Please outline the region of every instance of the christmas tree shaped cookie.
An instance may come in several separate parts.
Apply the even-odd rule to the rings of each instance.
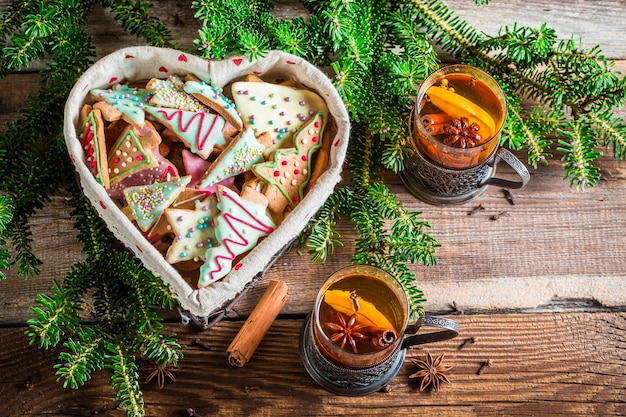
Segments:
[[[188,146],[191,151],[205,159],[209,157],[213,151],[215,147],[224,147],[228,140],[222,132],[225,124],[225,119],[218,115],[214,114],[206,113],[202,111],[194,112],[175,109],[151,107],[147,107],[146,110],[155,117],[172,131]]]
[[[174,239],[166,254],[166,261],[171,264],[183,261],[194,260],[194,261],[205,260],[205,251],[215,245],[215,230],[213,224],[213,220],[218,211],[216,204],[216,199],[213,194],[203,199],[195,199],[195,210],[169,208],[164,212],[174,235]]]
[[[254,165],[253,168],[254,174],[266,182],[267,186],[264,192],[269,201],[269,209],[275,213],[282,213],[287,206],[294,207],[304,196],[304,190],[309,182],[312,171],[312,157],[315,151],[321,147],[323,130],[325,123],[325,119],[323,113],[317,113],[298,133],[294,138],[295,148],[281,149],[274,152],[272,161]]]
[[[102,118],[100,110],[90,108],[92,107],[87,105],[82,109],[81,116],[83,123],[79,138],[90,168],[94,176],[99,183],[106,188],[110,188],[106,150],[106,146],[104,130],[104,122]]]
[[[108,170],[111,184],[115,183],[128,176],[141,170],[158,166],[158,161],[150,151],[158,146],[161,142],[161,138],[158,133],[150,122],[147,122],[141,127],[130,125],[123,132],[109,153],[108,160]]]
[[[148,90],[139,88],[134,88],[124,85],[115,89],[111,88],[107,89],[94,89],[90,90],[91,95],[100,101],[94,105],[94,108],[99,108],[102,112],[104,119],[110,121],[114,121],[123,118],[129,123],[141,126],[144,124],[145,118],[144,106],[148,104],[152,95]]]
[[[149,185],[131,187],[124,189],[124,195],[132,217],[137,223],[140,229],[145,232],[160,218],[166,208],[170,206],[184,189],[192,177],[186,176],[171,181],[154,183]]]
[[[202,189],[213,186],[218,183],[232,177],[250,170],[253,165],[263,161],[263,152],[267,147],[271,145],[271,139],[265,131],[258,139],[251,129],[247,129],[238,136],[234,138],[211,165],[197,185],[197,188]]]
[[[197,99],[217,112],[233,126],[238,130],[240,130],[244,127],[240,116],[232,101],[222,94],[222,89],[206,83],[206,82],[198,80],[192,78],[192,79],[187,80],[184,86],[184,91]]]
[[[267,131],[272,136],[273,144],[265,153],[266,157],[277,148],[293,147],[293,135],[315,114],[322,113],[326,119],[328,109],[323,99],[313,91],[264,82],[242,81],[232,84],[233,99],[240,113],[245,127],[253,128],[257,136],[261,133]]]
[[[192,179],[188,187],[191,189],[197,187],[195,191],[207,194],[215,193],[217,184],[224,186],[231,189],[236,190],[235,181],[234,177],[225,178],[225,179],[207,187],[199,187],[198,184],[207,171],[210,170],[213,163],[205,160],[184,149],[182,152],[182,158],[186,174],[192,176]]]
[[[111,198],[122,199],[124,198],[123,190],[128,187],[151,184],[155,182],[169,180],[179,176],[177,167],[160,153],[159,147],[154,147],[149,151],[156,162],[156,166],[139,170],[123,178],[114,184],[113,183],[107,191],[107,193]]]
[[[198,286],[203,287],[224,277],[231,271],[233,262],[235,258],[253,248],[261,237],[265,236],[272,232],[276,227],[272,220],[266,213],[266,204],[260,201],[253,201],[245,199],[232,190],[218,186],[217,193],[219,214],[215,218],[215,234],[219,245],[208,249],[205,254],[206,262],[201,266]]]
[[[154,78],[148,82],[145,88],[153,94],[150,100],[150,105],[154,107],[160,107],[175,108],[188,111],[200,111],[209,112],[210,110],[207,106],[203,105],[199,100],[184,91],[185,83],[177,77],[172,75],[165,80]]]

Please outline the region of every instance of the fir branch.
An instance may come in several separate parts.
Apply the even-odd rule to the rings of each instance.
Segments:
[[[164,366],[171,362],[175,367],[183,356],[181,346],[178,342],[175,335],[164,336],[157,333],[139,333],[132,343],[135,351],[142,350],[145,358],[149,358],[152,362]]]
[[[139,0],[99,0],[104,7],[110,7],[115,16],[115,19],[121,21],[124,30],[144,39],[153,46],[175,48],[169,28],[162,23],[160,19],[149,14],[149,10],[153,4]]]
[[[299,236],[298,247],[308,246],[308,252],[312,257],[312,261],[316,262],[319,261],[325,262],[328,256],[333,254],[335,245],[344,246],[340,239],[341,235],[334,229],[339,219],[348,217],[350,212],[350,208],[346,206],[346,202],[351,201],[353,192],[350,188],[342,187],[331,194],[318,211],[315,217],[311,219],[303,231]]]
[[[9,234],[9,227],[13,219],[14,208],[11,197],[6,195],[0,194],[0,280],[6,279],[5,271],[10,267],[10,263],[11,255],[8,249],[5,248]]]
[[[89,380],[93,371],[102,369],[104,361],[104,346],[108,336],[96,327],[97,330],[87,327],[88,328],[79,328],[76,334],[77,340],[70,338],[64,343],[64,347],[69,350],[60,353],[59,358],[60,363],[55,365],[57,381],[63,381],[63,386],[77,389]]]
[[[41,307],[32,306],[31,311],[35,314],[35,318],[29,319],[27,323],[30,329],[25,332],[30,338],[30,344],[37,342],[40,348],[48,349],[57,345],[61,340],[62,336],[68,332],[72,332],[79,324],[79,317],[78,312],[81,308],[76,299],[66,292],[59,283],[55,281],[52,290],[52,297],[45,294],[39,294],[36,301]]]
[[[613,116],[610,110],[607,110],[601,113],[595,113],[587,114],[586,117],[592,124],[594,130],[598,132],[598,136],[604,138],[603,145],[607,148],[613,147],[613,154],[617,161],[623,161],[626,157],[626,122],[620,117]]]
[[[570,178],[570,184],[582,190],[587,186],[594,186],[600,175],[600,169],[591,163],[602,155],[602,152],[594,151],[597,144],[596,136],[588,124],[579,121],[573,120],[557,131],[568,141],[562,139],[558,139],[561,146],[557,149],[564,154],[562,158],[567,173],[566,177]]]
[[[111,384],[116,393],[115,401],[120,401],[120,406],[124,408],[128,417],[144,416],[144,403],[140,389],[138,379],[138,368],[133,357],[122,343],[118,342],[107,342],[107,351],[105,357],[107,361],[107,367],[113,371],[111,378]]]

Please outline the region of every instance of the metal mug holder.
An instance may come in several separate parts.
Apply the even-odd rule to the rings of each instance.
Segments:
[[[465,203],[480,196],[490,184],[504,188],[517,189],[524,187],[530,179],[530,175],[527,169],[519,159],[506,149],[500,148],[486,161],[482,164],[468,169],[460,170],[447,169],[436,165],[426,159],[415,146],[413,152],[405,161],[405,169],[399,175],[410,193],[424,202],[435,205],[452,205]],[[513,181],[494,177],[497,165],[501,160],[507,163],[519,177],[519,181]]]
[[[405,335],[402,341],[391,355],[379,363],[368,367],[354,368],[348,368],[340,366],[328,360],[320,351],[315,344],[311,319],[311,314],[308,315],[301,329],[299,343],[300,353],[304,367],[313,380],[323,388],[338,395],[355,396],[361,396],[370,394],[380,390],[390,383],[400,370],[403,364],[406,354],[406,349],[412,346],[446,340],[456,337],[459,331],[459,326],[456,321],[444,318],[429,316],[422,316],[418,323],[409,327],[408,331],[415,333],[422,327],[435,327],[442,330],[428,333]]]

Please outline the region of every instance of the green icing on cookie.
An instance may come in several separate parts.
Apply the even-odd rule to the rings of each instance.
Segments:
[[[323,113],[317,113],[310,122],[303,126],[294,139],[295,148],[281,149],[274,152],[272,161],[258,164],[253,167],[255,174],[272,186],[276,186],[292,207],[296,205],[304,196],[304,190],[309,182],[312,168],[311,163],[313,153],[321,147],[322,135],[325,123]]]
[[[191,181],[191,176],[186,176],[172,181],[164,182],[159,182],[151,184],[126,188],[124,191],[124,195],[133,216],[141,230],[146,231],[159,219],[165,209],[170,206],[185,188],[187,184]]]
[[[132,88],[124,86],[120,89],[91,89],[91,94],[101,100],[105,101],[113,106],[123,114],[135,124],[141,126],[145,120],[144,106],[148,103],[152,95],[148,90],[139,88]]]
[[[263,153],[265,146],[259,143],[251,129],[246,129],[239,137],[235,139],[229,145],[220,155],[197,185],[196,188],[203,189],[214,185],[224,180],[250,170],[253,165],[263,161]]]

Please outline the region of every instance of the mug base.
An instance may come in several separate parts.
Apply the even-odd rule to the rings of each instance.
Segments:
[[[332,393],[345,396],[364,396],[381,390],[392,381],[399,372],[403,364],[406,354],[406,349],[398,349],[396,353],[386,360],[382,367],[380,365],[368,368],[354,369],[342,368],[332,363],[322,356],[314,341],[311,330],[309,315],[303,324],[300,334],[299,345],[301,358],[305,369],[312,379],[323,388]]]
[[[418,181],[416,181],[406,174],[405,171],[401,171],[399,175],[408,191],[416,198],[428,204],[440,206],[451,205],[462,205],[478,197],[487,189],[488,185],[484,185],[469,192],[460,194],[450,195],[444,195],[434,192]],[[491,171],[488,175],[492,175]]]

